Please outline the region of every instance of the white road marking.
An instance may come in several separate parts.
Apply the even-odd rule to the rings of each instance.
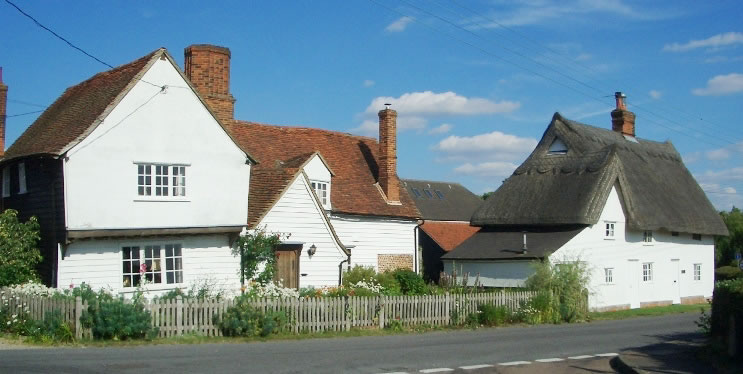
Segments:
[[[576,356],[568,357],[568,359],[577,360],[590,358],[595,357],[592,355],[579,355],[581,356]]]
[[[531,362],[527,361],[514,361],[512,362],[498,363],[498,365],[503,366],[513,366],[518,365],[531,364]]]
[[[597,354],[594,356],[603,357],[611,357],[618,356],[618,353],[603,353],[601,354]]]
[[[562,358],[547,358],[545,359],[539,359],[535,360],[536,362],[545,363],[557,362],[564,361],[564,359]]]
[[[448,368],[431,368],[433,369],[428,369],[420,370],[421,373],[428,373],[447,372],[454,371],[454,369]]]
[[[461,366],[460,365],[460,369],[468,370],[472,370],[484,368],[493,367],[493,365],[487,364],[482,364],[480,365]]]

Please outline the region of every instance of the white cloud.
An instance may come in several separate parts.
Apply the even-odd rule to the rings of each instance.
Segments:
[[[724,148],[719,148],[721,149],[712,150],[705,153],[706,158],[710,160],[716,161],[728,159],[730,156],[730,152],[728,149]]]
[[[512,112],[520,107],[520,103],[513,101],[493,101],[483,98],[468,98],[450,91],[441,93],[435,93],[431,91],[406,93],[397,98],[391,97],[378,97],[372,100],[365,112],[376,114],[388,102],[401,115],[419,115],[423,116],[444,115],[474,115],[504,113]]]
[[[707,182],[715,182],[735,180],[738,181],[743,181],[743,167],[735,167],[716,171],[709,170],[704,173],[700,175],[698,179]]]
[[[743,33],[737,32],[728,32],[726,33],[718,34],[702,40],[690,40],[689,42],[682,44],[677,43],[667,44],[663,47],[663,51],[678,52],[682,52],[700,48],[718,48],[724,46],[735,44],[743,44]]]
[[[729,210],[734,206],[738,207],[743,206],[743,195],[737,193],[737,191],[734,187],[728,186],[722,186],[717,183],[700,183],[700,187],[705,191],[709,199],[718,210]]]
[[[699,96],[720,95],[735,94],[733,93],[743,92],[743,74],[733,73],[725,75],[718,75],[708,80],[706,87],[692,90],[692,93]]]
[[[662,92],[661,92],[657,90],[650,90],[649,92],[649,96],[654,99],[660,99],[662,96]]]
[[[682,155],[682,159],[684,163],[684,164],[688,164],[693,163],[699,161],[700,157],[701,157],[701,153],[697,151],[698,152],[694,152]]]
[[[724,56],[714,56],[704,59],[705,64],[706,63],[719,63],[730,62],[743,61],[743,56],[736,56],[732,57]]]
[[[370,87],[374,85],[375,85],[375,81],[366,79],[368,80],[364,80],[362,84],[364,88],[365,87]]]
[[[395,21],[388,25],[385,29],[388,32],[400,32],[404,31],[409,24],[415,19],[407,16],[403,16]]]
[[[449,132],[452,128],[453,126],[449,124],[445,123],[441,124],[441,125],[431,129],[428,133],[432,135],[439,134],[443,134]]]
[[[520,156],[529,153],[537,145],[537,140],[533,138],[527,138],[503,133],[499,131],[492,131],[494,132],[467,137],[452,135],[440,141],[433,149],[452,154],[487,153],[492,155],[497,154],[517,155]]]
[[[454,172],[459,174],[494,177],[506,177],[512,174],[514,170],[519,166],[510,162],[502,162],[496,161],[494,162],[486,162],[474,164],[470,163],[466,163],[455,168]]]
[[[568,19],[581,17],[584,21],[586,15],[600,13],[636,20],[649,20],[672,17],[675,13],[670,10],[638,10],[620,0],[576,0],[570,1],[563,0],[559,1],[525,1],[504,11],[489,12],[489,19],[499,20],[496,22],[482,23],[482,17],[473,18],[468,26],[474,28],[497,28],[502,26],[519,26],[539,24],[551,21],[564,21]],[[503,9],[513,5],[513,2],[506,2],[498,8]]]
[[[453,92],[435,93],[430,91],[406,93],[398,97],[375,97],[359,117],[363,120],[361,125],[350,131],[373,136],[377,131],[377,112],[384,108],[386,104],[390,104],[398,113],[397,125],[399,131],[414,129],[420,130],[426,127],[428,120],[436,117],[451,116],[485,115],[511,112],[519,108],[520,103],[513,101],[494,101],[483,98],[461,96]]]

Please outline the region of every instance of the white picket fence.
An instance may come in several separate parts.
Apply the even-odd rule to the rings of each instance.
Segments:
[[[451,320],[452,316],[464,316],[477,311],[478,305],[483,304],[508,307],[511,311],[518,309],[519,305],[532,297],[533,291],[502,291],[485,293],[405,296],[293,298],[258,298],[251,301],[252,306],[264,312],[284,311],[289,319],[288,329],[295,334],[331,331],[346,331],[359,328],[363,329],[382,328],[394,323],[404,326],[443,326],[458,322]],[[152,314],[152,326],[159,328],[159,337],[168,337],[194,333],[205,336],[221,336],[222,332],[213,321],[219,321],[228,308],[234,304],[233,300],[204,300],[184,299],[179,296],[175,299],[148,301],[144,307]],[[79,317],[87,307],[79,297],[75,300],[64,300],[38,296],[15,295],[3,290],[13,301],[13,311],[18,311],[27,306],[30,316],[35,319],[43,319],[44,314],[52,310],[59,309],[74,328],[78,338],[90,338],[90,331],[81,327]]]
[[[92,337],[91,330],[82,327],[80,321],[82,311],[87,310],[88,305],[79,296],[74,299],[66,299],[43,296],[14,293],[8,289],[0,289],[0,309],[7,309],[11,315],[20,315],[27,314],[30,319],[42,321],[45,315],[56,310],[60,312],[63,320],[67,322],[73,330],[77,339]]]

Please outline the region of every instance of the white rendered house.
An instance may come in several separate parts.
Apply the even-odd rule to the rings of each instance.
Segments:
[[[570,121],[556,113],[538,145],[527,159],[473,215],[470,223],[483,229],[444,257],[446,271],[469,272],[471,281],[477,275],[486,287],[520,287],[533,271],[531,263],[551,253],[553,262],[583,260],[590,271],[589,308],[596,310],[635,308],[645,306],[700,302],[712,296],[714,277],[714,235],[729,235],[726,227],[700,187],[683,164],[681,157],[670,142],[654,142],[635,137],[634,114],[626,110],[622,95],[617,92],[617,109],[612,112],[612,131]]]
[[[24,169],[23,190],[17,188],[4,198],[4,207],[18,209],[23,217],[42,216],[42,250],[46,265],[42,274],[46,283],[64,288],[85,282],[96,288],[108,288],[121,293],[132,292],[146,280],[146,288],[154,292],[187,287],[192,283],[208,278],[228,290],[239,290],[238,261],[231,253],[231,244],[244,228],[247,215],[250,171],[253,160],[233,139],[164,49],[159,49],[135,61],[99,74],[69,89],[36,120],[6,152],[1,166],[13,172],[22,164]]]

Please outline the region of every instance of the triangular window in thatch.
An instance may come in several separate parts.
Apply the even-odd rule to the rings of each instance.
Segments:
[[[566,144],[559,138],[555,138],[548,150],[548,154],[557,154],[562,155],[567,154],[568,150],[568,148]]]

